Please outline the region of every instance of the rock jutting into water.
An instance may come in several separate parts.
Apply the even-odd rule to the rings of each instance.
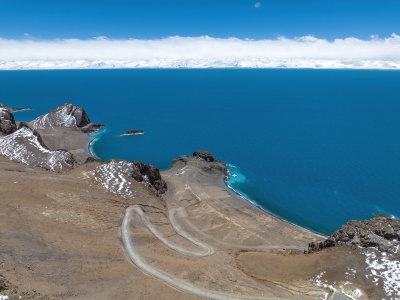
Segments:
[[[359,246],[367,248],[370,247],[374,247],[383,252],[388,252],[394,254],[399,254],[400,246],[400,220],[390,216],[380,215],[376,215],[375,217],[369,220],[357,221],[354,220],[350,221],[344,225],[327,239],[321,242],[314,242],[309,244],[308,251],[309,253],[321,250],[327,248],[339,245]]]
[[[32,108],[28,107],[19,107],[15,108],[13,107],[9,107],[2,103],[0,103],[0,108],[2,108],[6,109],[12,113],[12,112],[16,112],[26,110],[32,110]]]
[[[193,153],[193,156],[199,159],[205,160],[206,161],[213,162],[214,160],[214,158],[211,152],[206,151],[202,150],[198,150]]]
[[[189,164],[189,163],[195,165],[200,169],[206,173],[213,174],[213,175],[218,174],[222,174],[227,177],[229,174],[228,170],[225,164],[220,160],[214,158],[211,152],[200,150],[193,153],[193,156],[187,156],[183,155],[177,159],[172,160],[174,164],[177,163],[181,163],[185,166]],[[208,160],[203,158],[198,155],[206,155],[208,158]],[[183,174],[186,172],[183,170],[178,174]],[[212,158],[212,160],[209,159]]]

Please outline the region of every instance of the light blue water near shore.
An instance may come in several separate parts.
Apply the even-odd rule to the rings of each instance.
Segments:
[[[216,157],[236,166],[230,170],[240,176],[230,179],[230,185],[268,210],[297,224],[325,233],[330,233],[350,219],[370,218],[373,212],[400,215],[400,91],[400,72],[391,71],[307,70],[72,70],[68,71],[0,71],[0,101],[12,106],[32,106],[36,110],[15,113],[17,120],[30,119],[64,102],[70,102],[84,107],[93,121],[107,125],[107,130],[93,146],[95,153],[103,159],[116,158],[145,161],[166,170],[171,164],[171,159],[201,149],[212,151]],[[146,135],[117,137],[120,133],[130,129],[144,130]]]

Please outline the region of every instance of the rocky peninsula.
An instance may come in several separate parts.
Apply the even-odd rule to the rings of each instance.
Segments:
[[[203,149],[195,151],[192,156],[182,156],[174,160],[171,168],[161,173],[156,167],[137,161],[112,160],[104,162],[93,156],[88,146],[92,138],[87,134],[99,130],[104,125],[93,123],[81,107],[66,103],[29,122],[15,122],[12,111],[5,106],[0,106],[0,199],[2,208],[0,212],[0,295],[6,295],[11,299],[75,299],[348,299],[396,299],[400,297],[399,220],[382,215],[365,221],[351,221],[329,238],[291,224],[261,210],[227,190],[221,183],[229,176],[225,164]]]

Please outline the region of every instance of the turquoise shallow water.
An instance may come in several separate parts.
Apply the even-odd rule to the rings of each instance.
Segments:
[[[295,223],[323,233],[330,233],[350,219],[370,218],[376,212],[400,216],[400,180],[400,94],[398,88],[400,81],[400,72],[392,71],[308,70],[71,70],[67,71],[0,71],[0,101],[12,106],[32,106],[36,110],[16,113],[17,120],[28,120],[64,102],[70,102],[84,107],[93,121],[106,124],[107,128],[93,146],[95,153],[103,159],[116,158],[145,161],[166,170],[171,164],[171,159],[201,149],[212,151],[216,157],[233,165],[231,172],[238,175],[229,180],[231,186],[266,209]],[[145,130],[146,135],[117,137],[120,133],[130,129]]]

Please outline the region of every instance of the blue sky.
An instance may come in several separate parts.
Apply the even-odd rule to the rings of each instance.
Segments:
[[[121,39],[131,38],[150,39],[172,36],[197,36],[206,35],[223,38],[230,37],[262,39],[273,39],[279,36],[293,37],[311,35],[326,39],[343,38],[353,36],[362,39],[368,39],[372,34],[386,37],[393,33],[400,33],[400,0],[379,1],[325,0],[299,1],[287,0],[266,1],[234,0],[193,0],[179,1],[158,0],[146,1],[99,0],[82,1],[70,0],[66,1],[56,0],[47,1],[35,0],[0,0],[0,37],[8,39],[23,39],[28,37],[36,39],[73,38],[85,39],[100,36]]]

